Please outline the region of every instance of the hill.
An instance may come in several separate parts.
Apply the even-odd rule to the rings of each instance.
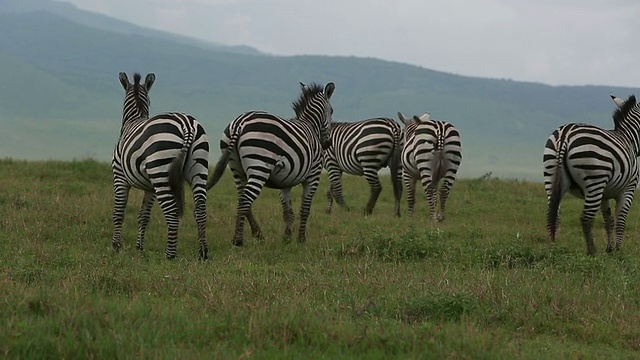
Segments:
[[[200,119],[209,132],[213,145],[226,124],[241,112],[256,108],[291,117],[290,103],[298,96],[298,82],[336,82],[337,90],[333,102],[336,120],[347,121],[376,116],[395,117],[397,110],[409,115],[430,111],[433,118],[452,121],[462,133],[464,157],[460,175],[469,177],[491,172],[498,176],[540,180],[542,147],[549,133],[560,124],[567,122],[586,122],[609,127],[613,106],[607,96],[610,91],[623,97],[638,90],[605,86],[553,86],[500,79],[473,78],[444,73],[411,65],[368,58],[316,56],[270,56],[248,49],[212,44],[143,28],[101,15],[84,12],[68,4],[45,0],[11,1],[0,3],[0,102],[0,155],[23,159],[65,159],[93,157],[99,160],[108,160],[119,128],[123,93],[117,80],[118,72],[155,72],[158,80],[151,94],[153,113],[170,110],[190,112]]]

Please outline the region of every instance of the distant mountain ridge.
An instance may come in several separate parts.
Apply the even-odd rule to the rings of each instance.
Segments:
[[[408,116],[430,110],[432,118],[452,121],[460,131],[463,143],[462,176],[479,176],[490,171],[497,176],[540,180],[542,149],[547,136],[560,124],[568,122],[586,122],[605,127],[612,127],[611,115],[615,107],[607,95],[611,92],[623,97],[639,91],[630,88],[602,86],[556,86],[507,80],[459,76],[405,64],[369,58],[318,56],[270,56],[254,50],[214,44],[203,45],[197,40],[147,29],[105,16],[80,10],[71,5],[49,0],[9,0],[0,3],[0,131],[0,156],[29,159],[67,159],[87,157],[108,160],[119,129],[123,92],[117,80],[118,72],[155,72],[158,80],[151,93],[152,113],[167,111],[185,111],[193,114],[206,126],[212,145],[212,160],[217,156],[219,135],[226,124],[241,112],[256,109],[269,111],[286,117],[292,116],[291,103],[298,95],[298,82],[336,82],[336,91],[332,101],[337,121],[351,121],[376,116],[394,117],[398,110]]]

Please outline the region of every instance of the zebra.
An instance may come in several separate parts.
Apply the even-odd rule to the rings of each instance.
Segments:
[[[407,119],[398,111],[398,118],[405,124],[402,157],[403,179],[407,193],[409,215],[413,215],[415,200],[415,181],[420,179],[429,205],[431,219],[439,222],[445,220],[445,206],[451,189],[455,181],[458,169],[462,160],[462,151],[460,133],[450,122],[431,120],[430,113],[426,112],[422,115]],[[441,179],[442,183],[439,191],[440,207],[438,212],[436,208],[438,187]]]
[[[617,107],[621,107],[624,103],[624,100],[612,94],[609,94],[609,95],[611,99]]]
[[[402,192],[400,159],[402,135],[402,128],[396,121],[390,118],[381,117],[352,122],[333,122],[331,129],[331,147],[323,153],[323,166],[328,172],[330,184],[327,194],[328,204],[326,210],[328,214],[332,211],[333,198],[343,208],[348,209],[344,201],[341,177],[345,173],[364,177],[370,187],[370,196],[364,211],[365,216],[371,214],[382,189],[377,172],[385,166],[389,166],[395,201],[395,215],[400,217],[400,203]]]
[[[637,160],[640,150],[640,106],[636,104],[636,97],[632,95],[625,101],[621,102],[613,114],[614,130],[608,130],[587,124],[571,123],[560,126],[551,134],[546,143],[543,155],[544,184],[548,199],[547,218],[547,228],[551,241],[555,242],[558,223],[560,202],[565,194],[569,192],[583,199],[584,204],[581,216],[581,222],[588,255],[595,255],[595,249],[592,232],[592,223],[599,207],[602,211],[607,238],[607,252],[613,251],[613,233],[615,229],[617,251],[621,248],[626,219],[638,182],[639,170]],[[613,218],[609,200],[616,199],[615,218]]]
[[[331,145],[330,130],[333,110],[330,103],[330,99],[335,89],[334,83],[330,82],[323,87],[318,84],[303,85],[301,97],[292,104],[296,115],[295,119],[287,119],[262,111],[251,111],[240,114],[225,128],[220,143],[221,155],[206,186],[207,191],[217,184],[228,165],[232,171],[238,194],[237,213],[234,237],[232,243],[236,246],[242,246],[244,239],[244,219],[248,220],[254,236],[262,237],[262,232],[252,214],[251,206],[265,186],[271,188],[280,189],[280,197],[285,225],[285,240],[289,240],[292,234],[294,215],[291,203],[291,187],[302,183],[303,188],[300,212],[300,225],[298,231],[298,242],[306,241],[306,225],[310,212],[311,203],[318,186],[322,169],[322,152]]]
[[[174,112],[165,113],[149,118],[149,110],[150,102],[148,94],[156,78],[153,73],[148,74],[142,84],[140,74],[134,73],[132,84],[125,73],[121,72],[118,77],[125,92],[121,132],[114,149],[112,163],[115,202],[113,212],[113,222],[114,226],[112,246],[116,253],[121,247],[121,233],[129,191],[132,187],[144,190],[144,198],[138,214],[138,232],[136,246],[141,251],[144,247],[144,238],[153,203],[157,197],[165,218],[168,230],[165,254],[169,260],[176,257],[177,238],[179,219],[184,211],[184,180],[192,186],[195,207],[194,212],[198,230],[199,256],[202,260],[207,259],[208,248],[205,236],[206,218],[206,184],[208,173],[208,164],[209,142],[204,128],[192,115]]]

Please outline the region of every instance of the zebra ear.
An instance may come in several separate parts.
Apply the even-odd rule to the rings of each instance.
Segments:
[[[324,93],[328,100],[329,99],[330,99],[335,89],[335,84],[332,82],[330,82],[326,84],[324,91]]]
[[[148,92],[155,81],[155,75],[154,73],[150,73],[146,76],[145,81],[145,88],[146,88]]]
[[[126,74],[127,73],[121,72],[119,74],[119,80],[122,86],[126,91],[129,86],[130,86],[130,83]]]
[[[301,90],[303,90],[307,87],[306,86],[303,82],[299,82],[299,84],[301,88]]]
[[[402,113],[398,111],[397,114],[398,118],[401,120],[404,125],[408,125],[408,124],[410,120],[410,119],[405,118]]]
[[[612,100],[617,107],[621,107],[624,103],[625,101],[622,99],[612,94],[610,94],[610,96]]]

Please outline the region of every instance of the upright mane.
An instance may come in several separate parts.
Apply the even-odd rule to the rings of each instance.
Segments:
[[[292,107],[298,120],[301,117],[304,110],[308,105],[311,100],[319,93],[323,92],[325,88],[321,85],[316,83],[312,83],[308,85],[301,86],[302,92],[299,99],[293,102]]]
[[[141,82],[141,75],[138,73],[134,73],[133,80],[134,80],[133,87],[133,94],[136,104],[138,111],[144,112],[145,110],[145,103],[142,98],[140,93],[141,87],[140,80]]]
[[[636,104],[636,100],[635,95],[630,95],[628,99],[617,109],[615,110],[613,115],[614,125],[614,130],[618,130],[624,121]]]

